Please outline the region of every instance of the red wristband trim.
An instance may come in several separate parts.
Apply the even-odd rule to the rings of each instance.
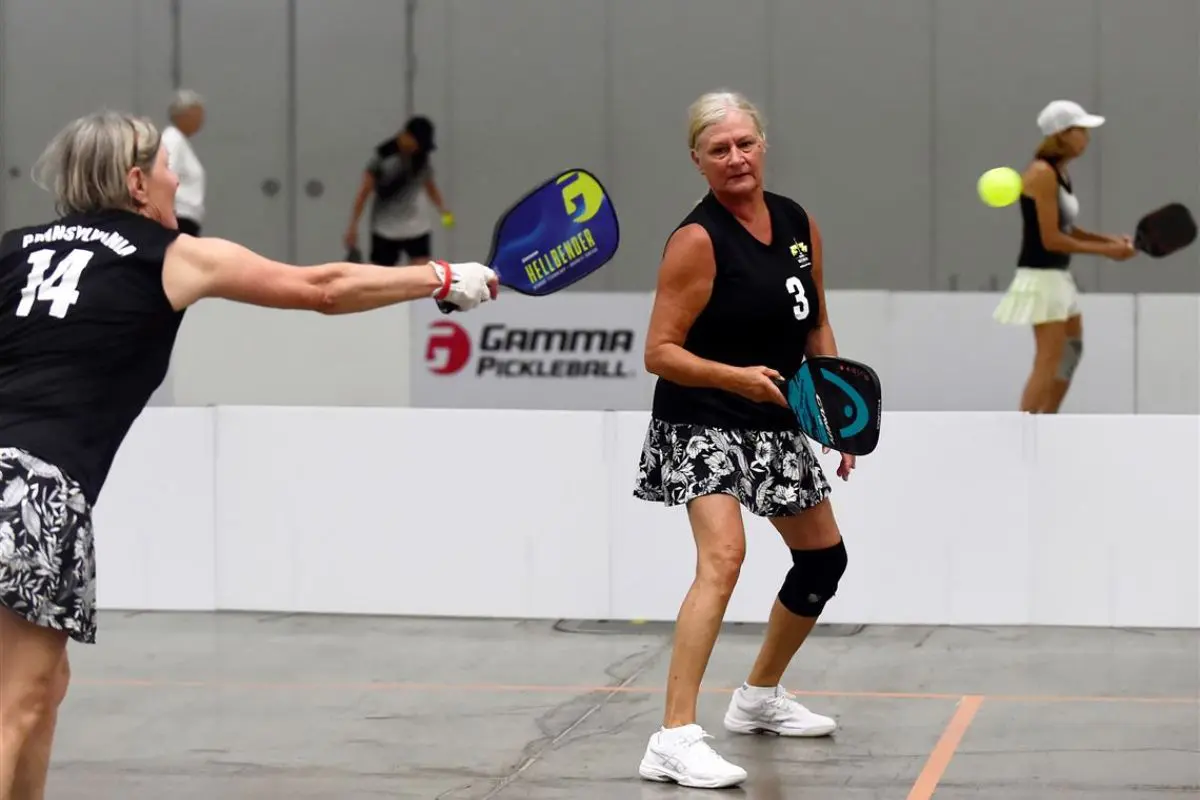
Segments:
[[[447,297],[451,287],[452,279],[452,271],[449,262],[438,260],[433,263],[440,264],[443,268],[443,281],[442,285],[435,295],[435,299],[442,300]]]

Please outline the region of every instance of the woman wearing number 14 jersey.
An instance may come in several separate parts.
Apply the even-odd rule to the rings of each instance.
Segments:
[[[305,268],[268,260],[230,241],[180,234],[173,208],[178,183],[157,129],[147,120],[106,111],[74,120],[50,144],[38,165],[62,218],[9,232],[0,239],[0,798],[43,796],[59,706],[70,682],[66,642],[95,643],[95,563],[91,515],[119,446],[164,375],[186,307],[211,296],[272,308],[311,310],[329,314],[355,313],[430,296],[466,311],[496,297],[496,275],[483,264],[433,262],[399,269],[338,262]]]

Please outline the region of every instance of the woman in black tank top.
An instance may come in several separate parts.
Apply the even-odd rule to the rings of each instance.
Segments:
[[[1134,254],[1131,237],[1102,235],[1082,230],[1075,223],[1080,208],[1066,169],[1068,163],[1083,154],[1090,139],[1089,129],[1101,126],[1105,118],[1088,113],[1076,103],[1060,100],[1049,103],[1038,116],[1038,124],[1044,138],[1023,177],[1023,191],[1019,199],[1022,222],[1022,236],[1015,277],[992,317],[1002,324],[1033,325],[1036,349],[1034,363],[1022,394],[1020,410],[1035,413],[1056,413],[1060,407],[1082,354],[1082,317],[1078,302],[1078,290],[1069,270],[1072,253],[1098,254],[1121,262]]]
[[[651,738],[639,770],[643,778],[711,788],[739,784],[747,774],[711,751],[695,718],[698,689],[741,567],[746,546],[741,507],[770,520],[784,540],[793,563],[771,611],[765,642],[745,684],[733,696],[724,720],[727,730],[744,733],[769,731],[790,736],[820,736],[832,733],[837,723],[807,710],[779,685],[783,673],[837,587],[848,559],[828,497],[831,488],[776,382],[797,370],[807,354],[837,354],[825,304],[821,239],[817,226],[798,203],[763,189],[764,136],[756,109],[738,94],[720,92],[703,95],[691,108],[690,152],[711,189],[671,235],[664,250],[644,356],[647,369],[659,376],[634,493],[639,498],[671,506],[686,505],[698,551],[696,575],[678,616],[663,725]],[[843,456],[838,474],[846,480],[854,466],[853,456]]]
[[[89,646],[97,641],[97,563],[93,511],[132,426],[166,376],[180,326],[189,307],[210,298],[275,309],[347,315],[412,301],[439,300],[466,312],[498,297],[495,271],[481,263],[450,264],[441,261],[395,268],[340,262],[301,266],[273,261],[229,240],[181,234],[175,212],[178,182],[158,128],[147,119],[105,110],[72,120],[52,139],[34,169],[41,185],[53,194],[57,217],[0,233],[0,748],[0,798],[43,797],[58,724],[58,712],[70,684],[69,641]]]

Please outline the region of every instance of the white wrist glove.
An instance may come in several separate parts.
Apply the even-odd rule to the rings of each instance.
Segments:
[[[495,272],[485,265],[476,262],[452,263],[441,261],[430,262],[441,284],[432,296],[443,307],[450,306],[457,310],[466,311],[495,298],[497,285]]]

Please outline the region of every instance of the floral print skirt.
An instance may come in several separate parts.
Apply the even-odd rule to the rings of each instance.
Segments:
[[[90,507],[79,484],[65,475],[60,469],[18,448],[0,448],[0,605],[34,624],[66,633],[74,640],[90,644],[95,642],[95,561]]]
[[[652,418],[646,434],[633,495],[637,498],[672,506],[685,504],[696,497],[720,493],[733,495],[750,513],[764,517],[792,516],[816,505],[830,495],[831,487],[805,436],[798,431],[729,430],[690,424],[673,424]]]

